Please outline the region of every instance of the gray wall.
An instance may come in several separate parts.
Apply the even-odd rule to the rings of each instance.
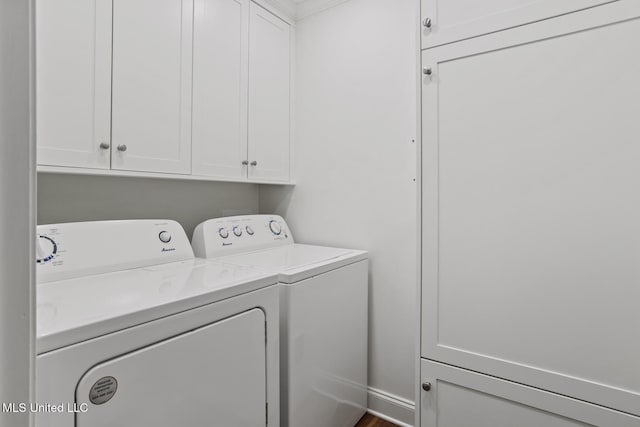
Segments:
[[[417,8],[414,0],[350,0],[298,22],[296,32],[295,176],[297,185],[293,187],[262,186],[260,193],[260,208],[264,213],[277,212],[285,217],[297,242],[359,248],[370,251],[369,346],[369,408],[413,425],[416,306],[416,198],[415,171],[416,95],[416,36]]]
[[[214,217],[258,212],[258,189],[256,185],[248,184],[160,179],[51,174],[40,173],[38,183],[38,224],[46,224],[79,221],[155,218],[172,219],[181,222],[190,239],[194,227],[203,220]]]
[[[31,0],[0,0],[0,231],[2,235],[0,242],[0,402],[28,403],[33,389],[34,343],[33,306],[34,282],[33,278],[34,190],[35,175],[34,170],[33,142],[30,138],[30,14]],[[0,412],[0,427],[25,427],[29,425],[29,413],[17,414]]]

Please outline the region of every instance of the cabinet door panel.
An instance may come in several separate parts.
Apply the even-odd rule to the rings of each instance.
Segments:
[[[421,363],[421,382],[431,384],[431,389],[427,391],[421,390],[420,402],[421,406],[421,427],[461,427],[465,426],[484,427],[579,427],[596,426],[637,427],[640,423],[640,418],[537,389],[423,359]]]
[[[195,0],[193,92],[193,173],[199,175],[217,176],[224,178],[247,178],[247,168],[242,162],[247,160],[247,110],[249,7],[249,0]]]
[[[57,1],[37,0],[36,5],[36,77],[37,155],[39,164],[48,165],[107,169],[110,165],[109,149],[100,149],[100,143],[110,144],[111,70],[111,0],[61,0]]]
[[[252,3],[250,9],[249,86],[249,162],[256,162],[256,165],[249,165],[249,178],[279,181],[287,181],[290,177],[290,26],[264,9]]]
[[[191,168],[191,93],[193,0],[114,0],[113,51],[113,120],[112,127],[113,147],[112,167],[115,169],[188,174]],[[126,145],[126,152],[117,149]]]
[[[526,24],[612,2],[617,0],[487,0],[480,1],[473,0],[421,0],[421,12],[423,23],[425,18],[431,18],[431,28],[422,27],[422,49],[432,47]]]
[[[640,40],[640,3],[620,2],[495,34],[423,51],[423,65],[434,72],[423,83],[423,295],[422,356],[543,388],[640,416],[640,341],[636,339],[639,330],[640,270],[640,194],[636,185],[640,180],[640,122],[637,116],[640,106],[640,56],[628,53],[629,40]]]

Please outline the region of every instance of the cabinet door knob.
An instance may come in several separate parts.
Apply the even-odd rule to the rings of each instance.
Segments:
[[[431,18],[427,17],[425,17],[422,22],[422,25],[426,28],[431,28],[432,24],[432,22]]]
[[[433,75],[432,74],[432,69],[429,67],[424,67],[423,70],[423,74],[429,76]]]
[[[106,150],[110,148],[110,144],[105,142],[101,142],[99,146],[101,149]]]
[[[422,384],[422,389],[427,392],[431,390],[431,383],[429,382],[425,382],[423,383]]]
[[[256,162],[255,160],[251,162],[251,166],[257,166],[257,160]]]
[[[127,150],[127,146],[124,144],[122,144],[117,146],[117,150],[121,152],[125,152]]]
[[[242,163],[242,165],[246,166],[247,164],[248,166],[248,160],[243,160]]]

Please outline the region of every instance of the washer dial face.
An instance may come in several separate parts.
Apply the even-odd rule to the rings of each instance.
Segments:
[[[219,235],[224,239],[228,238],[229,234],[228,230],[225,230],[227,229],[223,227],[218,230]]]
[[[275,220],[271,220],[269,223],[269,227],[271,231],[274,235],[280,235],[282,231],[280,224],[276,221]]]
[[[242,229],[240,227],[236,226],[233,227],[233,232],[235,236],[240,237],[242,234]]]
[[[58,245],[54,240],[47,236],[39,235],[36,244],[36,263],[44,263],[49,262],[54,259],[58,251]]]

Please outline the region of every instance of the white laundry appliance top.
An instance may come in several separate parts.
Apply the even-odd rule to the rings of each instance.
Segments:
[[[248,292],[277,283],[277,275],[252,267],[195,259],[191,247],[182,227],[176,221],[160,220],[133,220],[129,221],[108,221],[47,225],[37,226],[37,352],[42,353]]]
[[[368,258],[366,251],[301,244],[296,244],[289,228],[283,219],[276,215],[246,215],[211,219],[198,225],[194,232],[192,243],[195,256],[233,264],[257,267],[266,271],[277,272],[281,283],[292,283]]]

